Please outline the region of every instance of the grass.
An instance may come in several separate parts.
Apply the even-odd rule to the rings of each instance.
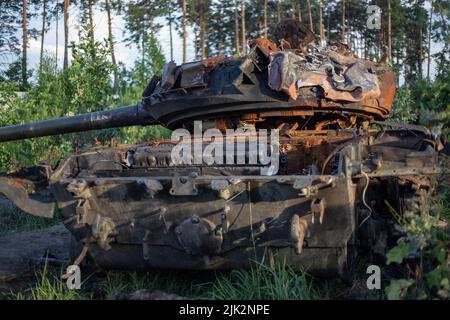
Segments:
[[[49,270],[47,263],[45,263],[43,270],[36,273],[36,282],[34,286],[21,292],[10,294],[10,298],[16,300],[76,300],[85,299],[88,297],[83,292],[69,289],[66,284],[66,282],[60,279],[57,272],[53,272]]]
[[[108,272],[101,291],[104,299],[116,299],[122,295],[131,293],[142,289],[155,290],[159,290],[184,296],[194,298],[199,298],[200,292],[204,287],[204,283],[199,282],[197,277],[192,277],[188,279],[190,273],[188,272],[183,275],[182,272],[158,270],[151,272]]]
[[[62,221],[57,213],[53,219],[33,216],[22,211],[14,206],[8,206],[6,207],[0,208],[0,235],[8,233],[18,232],[29,231],[46,228],[54,225]]]
[[[212,289],[204,296],[208,298],[223,300],[227,299],[242,300],[252,299],[265,300],[302,300],[321,299],[322,297],[317,289],[313,284],[313,278],[301,270],[296,271],[284,263],[278,263],[272,267],[256,262],[250,270],[234,270],[230,272],[219,275],[216,280],[212,285]]]
[[[280,263],[271,268],[261,264],[256,264],[250,270],[235,270],[224,272],[182,272],[159,270],[144,273],[134,272],[109,272],[104,276],[97,275],[88,280],[90,284],[84,279],[82,290],[72,290],[68,289],[65,282],[59,279],[61,271],[51,270],[45,265],[42,271],[36,273],[36,282],[30,288],[14,293],[9,294],[4,298],[18,300],[60,300],[97,299],[119,299],[129,294],[142,289],[153,291],[157,290],[191,299],[210,299],[225,300],[234,299],[238,300],[257,299],[277,300],[282,299],[300,300],[323,299],[328,299],[330,295],[324,290],[319,290],[318,288],[326,289],[326,287],[301,270],[296,271],[284,264]],[[93,286],[96,290],[91,290]]]

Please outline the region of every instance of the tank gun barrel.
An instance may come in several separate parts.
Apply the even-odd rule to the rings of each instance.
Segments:
[[[109,128],[126,127],[136,125],[153,125],[158,123],[150,114],[143,109],[141,104],[127,106],[113,109],[59,118],[35,122],[27,124],[22,124],[3,127],[0,127],[0,142],[12,141],[17,140],[40,137],[68,133],[80,132],[85,131]]]

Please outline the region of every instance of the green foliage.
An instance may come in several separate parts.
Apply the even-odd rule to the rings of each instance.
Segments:
[[[143,39],[142,44],[140,48],[142,55],[141,60],[136,60],[134,66],[129,75],[130,85],[135,88],[144,89],[148,82],[153,75],[161,75],[164,65],[166,62],[165,58],[155,36],[151,34],[150,35],[146,34]]]
[[[9,207],[4,207],[0,209],[0,235],[13,232],[31,231],[33,230],[45,228],[56,224],[61,222],[60,216],[56,214],[56,219],[51,219],[40,217],[33,216],[24,212],[17,208],[13,206]]]
[[[47,263],[44,264],[44,269],[36,274],[37,281],[36,284],[27,291],[23,293],[21,292],[17,294],[14,298],[18,300],[80,300],[84,298],[79,291],[68,288],[66,282],[62,280],[55,274],[49,272]]]
[[[406,243],[404,242],[400,242],[400,243],[389,251],[386,256],[387,258],[387,264],[394,263],[401,263],[409,254],[409,249]]]
[[[449,98],[450,94],[450,72],[448,69],[447,71],[436,77],[435,81],[432,82],[423,80],[416,83],[413,91],[412,89],[412,98],[417,106],[417,108],[424,111],[425,110],[436,112],[450,112],[450,102]]]
[[[390,120],[398,122],[404,122],[408,123],[413,122],[417,119],[416,109],[415,111],[413,105],[414,107],[413,101],[411,95],[411,91],[408,87],[399,88],[395,97],[391,112]]]
[[[246,299],[267,300],[278,300],[282,299],[287,300],[301,300],[320,299],[320,294],[312,285],[312,279],[305,273],[301,271],[297,272],[293,269],[284,263],[277,263],[272,267],[259,263],[255,263],[250,270],[234,270],[227,274],[220,275],[215,282],[208,298],[217,299],[248,300]]]
[[[143,38],[142,47],[141,49],[143,54],[141,59],[136,61],[133,68],[129,71],[122,67],[120,72],[121,78],[120,88],[121,98],[114,104],[118,106],[127,105],[134,103],[142,98],[142,93],[153,75],[161,75],[166,61],[160,46],[155,36],[146,34]],[[117,129],[115,133],[118,141],[121,143],[132,143],[161,138],[170,138],[170,130],[160,126],[150,126],[148,127],[132,127]]]
[[[447,203],[448,199],[443,200],[438,198],[432,204],[432,211],[434,215],[406,213],[402,223],[402,227],[406,234],[404,237],[400,238],[398,244],[387,253],[387,264],[396,263],[406,265],[404,278],[393,279],[385,290],[388,299],[450,299],[450,288],[449,284],[450,272],[447,259],[448,259],[447,245],[449,240],[447,232],[443,227],[440,219],[445,209],[442,205]]]
[[[272,267],[267,266],[257,262],[250,270],[235,270],[227,272],[208,273],[204,271],[202,274],[190,272],[179,273],[171,271],[157,271],[149,273],[139,273],[109,272],[103,286],[104,298],[109,299],[114,299],[125,293],[131,293],[142,289],[153,290],[161,290],[165,292],[178,294],[189,298],[202,299],[244,300],[251,299],[298,299],[305,300],[323,298],[318,290],[313,287],[312,278],[302,271],[295,271],[284,263],[277,263]]]
[[[106,41],[102,42],[95,41],[86,26],[82,31],[80,42],[72,47],[73,57],[71,66],[64,71],[58,70],[55,59],[51,57],[45,57],[36,82],[28,91],[20,96],[17,92],[18,86],[13,82],[0,82],[0,106],[3,110],[0,114],[0,125],[10,125],[20,123],[28,123],[41,120],[117,107],[133,103],[141,99],[141,95],[148,81],[153,74],[161,74],[165,60],[156,38],[150,35],[145,37],[144,60],[137,62],[134,69],[130,71],[122,70],[124,77],[121,88],[122,95],[118,101],[113,101],[113,92],[111,75],[113,71],[113,66],[109,59],[109,47]],[[72,152],[80,146],[89,145],[95,141],[102,143],[109,142],[113,136],[121,143],[130,143],[168,136],[170,131],[159,126],[144,127],[133,127],[121,129],[112,129],[59,136],[44,137],[0,144],[0,170],[5,171],[18,166],[31,166],[42,160],[51,159],[54,163]]]
[[[15,97],[14,87],[1,87],[2,96],[1,101],[5,111],[2,116],[0,125],[16,124],[19,118],[21,122],[26,123],[78,113],[98,110],[105,106],[110,97],[111,87],[110,75],[112,68],[108,60],[106,46],[94,41],[85,30],[78,45],[73,47],[73,65],[63,72],[57,69],[55,60],[49,57],[45,57],[39,73],[37,81],[22,98]],[[70,136],[57,136],[32,139],[17,142],[3,143],[0,146],[1,171],[18,166],[28,166],[49,158],[57,161],[73,150],[74,143],[80,144],[89,143],[93,136],[87,135],[74,135]]]
[[[105,299],[117,299],[121,295],[131,293],[142,289],[153,290],[161,290],[172,293],[190,294],[194,294],[194,292],[190,291],[187,282],[185,281],[175,273],[160,271],[162,272],[142,273],[132,272],[128,273],[118,272],[108,272],[106,280],[103,289]]]
[[[107,40],[100,42],[95,40],[92,33],[89,25],[83,27],[80,42],[72,48],[73,55],[72,64],[64,73],[65,85],[64,91],[66,92],[69,108],[67,112],[70,114],[78,114],[97,111],[105,109],[111,104],[112,100],[113,89],[111,75],[114,69],[114,65],[109,60],[110,51]],[[113,136],[115,131],[111,128],[103,131],[87,132],[72,135],[73,148],[81,147],[85,145],[89,145],[95,141],[103,143],[110,141]]]
[[[418,120],[424,125],[439,121],[446,124],[450,119],[450,101],[448,98],[450,95],[450,71],[441,71],[434,81],[420,80],[409,86],[404,86],[399,88],[395,97],[391,115],[391,120],[402,122],[415,122]]]
[[[14,83],[20,86],[20,85],[22,81],[22,61],[20,60],[16,60],[15,62],[11,63],[5,71],[1,74],[0,75],[0,82]],[[28,75],[31,76],[31,73]]]
[[[386,289],[386,293],[388,301],[389,300],[397,300],[401,297],[404,296],[405,292],[410,286],[414,284],[414,280],[399,279],[397,280],[392,280],[390,284]]]
[[[114,66],[109,60],[110,53],[108,44],[106,40],[102,43],[95,40],[89,33],[89,27],[84,27],[80,43],[74,46],[72,50],[73,54],[72,64],[67,73],[67,80],[70,85],[72,92],[72,96],[70,102],[72,112],[77,113],[82,113],[101,110],[105,108],[110,101],[112,93],[112,87],[110,75],[112,74]]]
[[[125,40],[132,44],[140,43],[149,30],[152,34],[161,28],[161,25],[154,23],[155,19],[166,11],[167,0],[153,1],[137,0],[133,0],[126,3],[125,16],[125,22],[129,37]]]

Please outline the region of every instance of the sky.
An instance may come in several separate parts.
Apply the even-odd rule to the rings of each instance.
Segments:
[[[134,62],[139,56],[137,47],[134,46],[128,47],[124,41],[125,24],[122,16],[112,14],[112,26],[115,44],[116,61],[124,63],[128,67],[132,66]],[[61,14],[58,24],[58,46],[56,49],[56,25],[54,21],[45,36],[44,49],[48,54],[55,54],[57,48],[59,66],[62,67],[63,62],[64,44],[63,16]],[[97,41],[108,37],[107,18],[106,13],[97,8],[94,11],[94,33]],[[169,28],[167,21],[163,18],[158,18],[154,23],[159,23],[164,26],[156,35],[167,61],[170,61]],[[28,59],[29,67],[33,69],[37,68],[39,61],[41,38],[30,39],[29,44]],[[78,24],[79,9],[71,5],[69,13],[70,24],[69,33],[69,41],[77,41],[78,37],[79,23]],[[179,65],[182,61],[182,40],[177,31],[173,30],[174,61]],[[194,60],[193,34],[192,29],[188,26],[187,61]],[[41,21],[39,16],[30,21],[30,26],[40,30]],[[433,43],[431,50],[432,54],[437,52],[442,49],[442,45]],[[431,76],[434,77],[436,64],[432,60],[431,71]],[[423,71],[426,75],[427,59],[424,59]],[[69,59],[71,55],[69,50]],[[428,5],[425,9],[429,9]]]
[[[136,46],[128,46],[124,41],[125,23],[122,17],[117,15],[112,15],[112,28],[115,46],[116,61],[124,63],[128,67],[132,66],[135,60],[140,56]],[[64,51],[64,41],[63,16],[61,13],[58,23],[58,47],[56,47],[57,32],[56,23],[53,21],[51,26],[47,32],[44,39],[44,49],[47,54],[55,55],[58,49],[58,63],[62,68]],[[97,41],[108,37],[107,15],[99,9],[94,9],[94,35]],[[162,49],[167,61],[170,61],[169,27],[165,18],[157,18],[154,23],[159,23],[163,26],[156,36]],[[40,54],[41,38],[30,39],[28,53],[28,63],[30,68],[35,69],[38,67]],[[75,6],[71,6],[69,13],[69,42],[73,41],[77,42],[80,25],[78,21],[79,11]],[[179,64],[182,62],[182,39],[173,27],[173,53],[175,62]],[[187,49],[187,60],[194,60],[194,54],[193,39],[188,38]],[[30,28],[35,28],[40,30],[42,21],[39,16],[30,21]],[[187,28],[188,35],[192,35],[191,28]],[[69,48],[69,60],[71,55]]]

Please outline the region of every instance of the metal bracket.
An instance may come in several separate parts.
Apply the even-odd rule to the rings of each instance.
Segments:
[[[323,220],[324,213],[326,204],[325,203],[325,199],[318,199],[316,198],[311,201],[312,222],[314,225],[316,217],[320,218],[319,219],[319,223],[322,224]]]
[[[293,188],[299,190],[300,190],[300,195],[308,198],[317,194],[319,190],[332,185],[334,181],[333,177],[324,178],[326,177],[308,176],[305,177],[297,178],[294,181]]]
[[[228,216],[229,213],[231,209],[230,208],[228,205],[225,205],[221,214],[221,223],[222,229],[224,233],[228,232],[229,225]]]
[[[291,246],[295,248],[295,252],[298,256],[301,254],[303,247],[304,240],[307,235],[309,227],[308,219],[309,215],[301,217],[295,213],[291,218],[290,234],[290,238]]]
[[[190,176],[181,176],[176,173],[175,173],[172,179],[172,187],[170,190],[170,194],[176,196],[189,196],[196,195],[198,194],[198,190],[195,185],[193,180],[195,180]]]

